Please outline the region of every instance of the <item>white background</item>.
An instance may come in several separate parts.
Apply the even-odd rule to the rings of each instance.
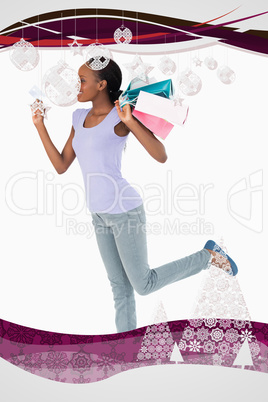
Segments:
[[[227,199],[230,188],[244,178],[249,185],[249,176],[255,172],[266,182],[265,169],[266,153],[264,144],[267,127],[266,98],[268,57],[218,45],[190,54],[170,55],[179,66],[180,71],[189,66],[192,57],[198,55],[203,61],[206,56],[213,55],[220,65],[227,63],[236,72],[236,81],[231,85],[224,85],[218,79],[215,72],[203,67],[191,66],[203,81],[202,91],[194,97],[183,97],[190,108],[189,118],[184,128],[176,127],[164,142],[168,156],[166,164],[160,164],[151,158],[131,134],[122,160],[124,176],[139,188],[144,200],[149,225],[158,222],[163,229],[168,220],[171,224],[175,219],[191,224],[202,219],[213,227],[213,234],[208,236],[201,228],[197,233],[148,233],[149,264],[153,268],[201,249],[210,236],[218,241],[222,236],[229,252],[239,265],[239,283],[252,319],[256,321],[268,322],[265,293],[268,274],[265,266],[266,226],[259,198],[251,198],[249,190],[233,198],[232,206],[246,226],[238,222],[228,211]],[[27,93],[34,84],[41,86],[41,75],[62,57],[76,70],[83,61],[81,56],[72,56],[70,52],[43,50],[41,54],[41,62],[35,70],[27,73],[17,70],[10,61],[8,52],[1,53],[1,123],[2,131],[1,186],[1,227],[3,249],[1,255],[1,277],[3,285],[0,296],[1,318],[27,326],[59,332],[86,334],[115,333],[113,303],[110,287],[97,248],[94,236],[68,234],[66,220],[71,218],[92,228],[90,215],[85,207],[78,213],[63,217],[63,223],[59,224],[61,201],[68,208],[72,208],[76,200],[74,191],[67,191],[52,204],[59,209],[57,213],[46,213],[52,198],[69,186],[79,186],[80,201],[83,194],[82,177],[77,159],[64,175],[57,175],[46,154],[32,122],[29,104],[33,101]],[[162,300],[169,320],[189,318],[203,277],[199,274],[145,297],[137,296],[138,327],[150,324],[157,303]],[[47,128],[55,145],[61,151],[70,133],[72,111],[85,105],[77,104],[66,108],[52,107],[48,114]],[[14,188],[13,201],[25,209],[23,214],[14,213],[6,201],[6,186],[15,174],[36,175],[38,171],[44,178],[44,213],[25,216],[25,210],[37,204],[35,180],[21,179]],[[210,7],[200,8],[201,3],[190,2],[194,7],[184,3],[176,17],[200,21],[214,18],[238,6],[235,2],[215,7],[212,2],[202,2]],[[179,205],[187,211],[193,211],[193,215],[185,215],[172,206],[174,191],[180,184],[189,184],[198,191],[202,185],[211,185],[212,189],[206,193],[203,212],[199,210],[203,199]],[[65,8],[73,8],[72,4],[57,2],[56,8],[48,3],[21,10],[17,7],[9,22],[0,20],[2,27],[35,14]],[[152,214],[153,203],[148,202],[155,184],[160,185],[165,196],[160,198],[160,213]],[[122,385],[120,377],[84,387],[85,395],[107,389],[113,380]],[[254,10],[245,2],[236,15],[244,16],[266,10],[260,1]],[[124,76],[123,89],[128,85],[128,73],[122,65],[130,60],[130,56],[114,53],[114,59],[121,65]],[[143,57],[144,61],[153,64],[155,68],[150,75],[160,79],[167,78],[156,68],[160,55]],[[33,379],[37,387],[51,389],[57,385],[30,375],[29,385]],[[174,397],[174,388],[167,383],[165,387],[165,395]],[[262,194],[265,206],[266,186],[257,186],[258,195]],[[157,370],[165,368],[148,368],[148,384]],[[124,380],[135,381],[133,373],[124,373]],[[76,7],[92,7],[84,2],[77,2]],[[173,191],[167,183],[167,177],[172,177]],[[263,381],[264,374],[251,373]],[[97,7],[110,7],[104,1]],[[263,229],[259,229],[260,218],[264,222]],[[155,390],[151,388],[147,395],[153,396]],[[141,7],[139,11],[152,12]],[[172,78],[176,82],[177,72]],[[254,28],[255,20],[249,25]],[[17,400],[10,396],[9,401]]]

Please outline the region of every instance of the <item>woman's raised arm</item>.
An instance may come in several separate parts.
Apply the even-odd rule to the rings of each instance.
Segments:
[[[32,118],[35,126],[39,134],[41,140],[48,156],[50,160],[58,174],[64,173],[69,167],[74,160],[76,156],[74,151],[72,147],[72,140],[74,136],[74,128],[72,127],[70,135],[61,153],[57,149],[50,138],[47,130],[45,126],[43,117],[39,114],[35,114]]]
[[[152,157],[159,162],[162,163],[166,162],[167,156],[164,145],[155,136],[151,131],[140,122],[132,115],[131,108],[129,104],[127,104],[121,109],[119,105],[119,100],[115,100],[115,105],[117,109],[118,114],[121,120],[125,125],[135,136],[138,140]]]

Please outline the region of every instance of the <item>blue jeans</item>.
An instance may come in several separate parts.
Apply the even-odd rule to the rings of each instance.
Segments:
[[[128,331],[136,328],[136,312],[134,290],[141,295],[147,295],[167,285],[198,273],[209,266],[210,254],[206,249],[204,249],[181,259],[175,260],[156,268],[151,269],[148,263],[146,229],[146,217],[143,204],[124,213],[115,214],[91,212],[96,238],[102,259],[112,288],[116,315],[115,318],[116,327],[118,332]]]

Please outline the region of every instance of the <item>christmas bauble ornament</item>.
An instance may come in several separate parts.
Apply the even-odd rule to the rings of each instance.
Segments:
[[[205,64],[207,68],[211,70],[215,70],[218,66],[218,64],[216,60],[214,58],[210,57],[206,57],[204,61]]]
[[[191,69],[187,69],[180,75],[179,82],[179,88],[183,94],[190,96],[196,95],[201,89],[202,87],[202,82],[200,78],[197,74],[193,73]]]
[[[87,60],[86,64],[90,69],[95,70],[100,70],[106,67],[109,63],[110,59],[112,59],[112,53],[109,51],[110,50],[100,43],[95,43],[90,45],[89,45],[86,50],[86,58]],[[91,59],[93,59],[90,64],[90,66],[87,62]]]
[[[9,55],[12,62],[16,67],[22,71],[28,71],[32,70],[38,65],[39,59],[39,53],[37,49],[30,43],[21,38],[19,42],[16,43],[11,47]]]
[[[233,83],[236,77],[234,71],[229,68],[231,67],[225,66],[221,66],[217,71],[217,75],[221,82],[222,82],[225,84],[229,84]]]
[[[122,25],[121,28],[116,29],[114,33],[114,39],[117,44],[128,44],[131,42],[132,38],[132,34],[131,30],[127,28]]]
[[[169,76],[175,73],[176,69],[176,65],[174,61],[169,57],[168,56],[164,56],[159,60],[158,67],[162,73],[168,76]]]
[[[57,65],[48,70],[43,79],[43,89],[48,99],[54,104],[58,106],[68,106],[72,105],[77,102],[77,96],[80,90],[81,84],[80,78],[76,71],[69,66],[62,60],[60,60]]]

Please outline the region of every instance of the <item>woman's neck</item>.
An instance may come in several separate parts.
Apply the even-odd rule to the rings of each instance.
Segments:
[[[109,99],[105,97],[103,100],[103,98],[95,99],[92,101],[92,109],[96,115],[101,114],[109,113],[114,106]]]

